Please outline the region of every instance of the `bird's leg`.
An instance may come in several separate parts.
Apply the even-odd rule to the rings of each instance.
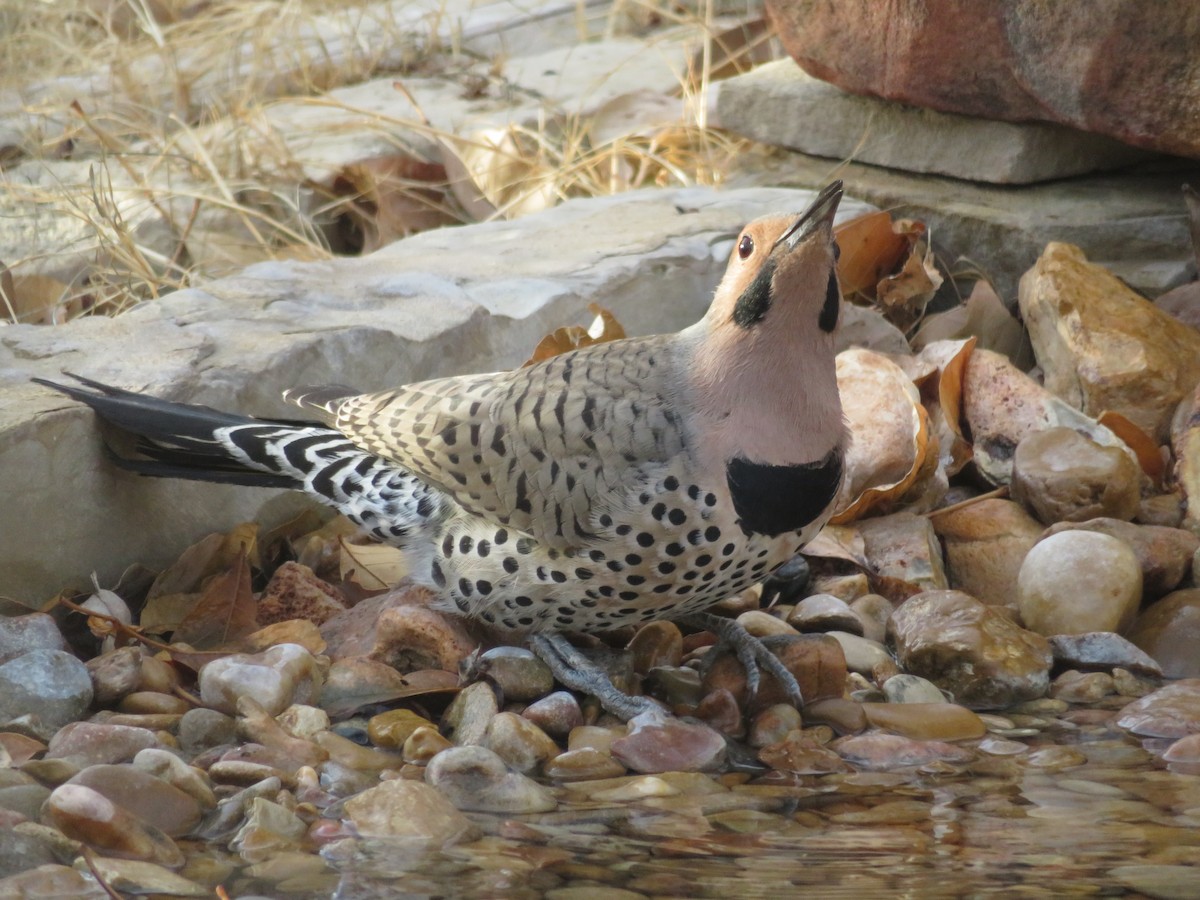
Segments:
[[[737,621],[708,613],[696,613],[680,619],[687,625],[713,632],[718,638],[718,642],[731,647],[746,671],[748,692],[751,699],[757,694],[760,680],[759,667],[773,676],[784,689],[792,703],[801,708],[804,703],[802,693],[795,677],[773,653],[759,639],[752,635]]]
[[[567,687],[596,697],[604,708],[624,721],[651,710],[662,710],[659,705],[648,697],[633,697],[617,689],[605,672],[582,654],[561,634],[556,633],[532,635],[529,639],[530,649],[548,665],[557,680]]]

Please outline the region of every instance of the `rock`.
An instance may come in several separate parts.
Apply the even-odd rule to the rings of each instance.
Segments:
[[[170,837],[180,837],[192,831],[200,821],[203,810],[195,798],[138,767],[131,765],[114,765],[102,764],[89,766],[70,779],[67,783],[90,788],[145,822],[159,829]]]
[[[1106,410],[1121,413],[1158,441],[1165,441],[1174,407],[1200,383],[1200,333],[1158,309],[1100,266],[1089,262],[1081,249],[1068,244],[1050,243],[1036,265],[1021,279],[1020,306],[1047,389],[1093,417]]]
[[[223,713],[205,708],[195,708],[184,714],[179,723],[179,738],[183,749],[191,758],[215,746],[232,743],[236,737],[236,724],[233,718]]]
[[[66,760],[81,767],[130,761],[139,751],[158,745],[155,734],[147,729],[94,722],[74,722],[65,726],[56,733],[49,743],[45,758]]]
[[[866,730],[868,724],[862,702],[839,697],[822,700],[804,706],[804,718],[809,725],[826,725],[837,735],[856,733]]]
[[[891,655],[882,643],[845,632],[828,632],[827,636],[836,640],[844,653],[846,668],[850,671],[869,675],[878,667],[892,662]]]
[[[311,703],[319,699],[323,680],[315,659],[306,649],[294,644],[280,644],[257,654],[238,654],[219,658],[207,664],[200,670],[199,679],[200,696],[204,703],[222,712],[236,713],[238,698],[244,695],[252,696],[272,715],[277,715],[294,703]]]
[[[852,767],[842,760],[838,754],[819,742],[815,738],[803,731],[793,730],[782,740],[762,748],[758,755],[762,762],[774,769],[799,775],[818,775],[853,771]]]
[[[590,748],[581,748],[566,751],[547,763],[543,773],[546,778],[561,782],[588,781],[617,777],[625,774],[627,769],[609,753]]]
[[[45,613],[30,613],[30,614],[0,618],[0,664],[33,650],[67,651],[68,647],[53,618]]]
[[[1151,155],[1108,138],[1053,124],[1034,122],[1011,123],[918,108],[851,93],[809,75],[790,60],[778,60],[718,84],[717,113],[721,126],[766,144],[783,146],[818,156],[845,159],[912,172],[940,174],[967,180],[1004,184],[1023,184],[1123,166]]]
[[[93,697],[92,681],[85,665],[72,655],[61,650],[35,649],[0,664],[0,723],[9,722],[20,717],[33,715],[40,724],[38,735],[48,739],[62,726],[79,718],[91,704]]]
[[[862,703],[868,722],[874,727],[893,733],[920,740],[958,741],[979,738],[986,734],[986,726],[979,716],[963,707],[943,701],[931,703],[912,702],[906,703]]]
[[[276,858],[285,853],[299,849],[307,831],[306,822],[290,808],[263,797],[254,797],[247,806],[245,819],[229,843],[230,848],[248,862],[257,863]]]
[[[69,897],[84,900],[110,900],[111,895],[91,878],[86,878],[80,873],[65,865],[46,864],[9,877],[0,881],[0,892],[13,897],[48,898]]]
[[[1119,726],[1138,735],[1148,737],[1181,738],[1191,734],[1200,733],[1200,679],[1190,678],[1171,683],[1127,705],[1121,712],[1117,720]]]
[[[630,720],[628,734],[612,742],[612,756],[632,771],[645,774],[679,771],[713,771],[725,761],[726,747],[725,740],[720,733],[705,725],[688,723],[653,711],[636,716]]]
[[[893,603],[881,595],[868,593],[858,597],[851,602],[851,608],[859,618],[863,626],[863,637],[881,643],[886,639],[886,624],[894,609]]]
[[[925,765],[936,762],[962,763],[969,762],[973,757],[973,752],[943,741],[913,739],[905,736],[878,732],[847,736],[835,740],[832,747],[841,757],[867,769],[884,770]]]
[[[263,591],[257,605],[257,622],[261,626],[293,619],[305,619],[319,626],[333,616],[347,609],[346,601],[340,590],[315,576],[310,568],[292,561],[287,561],[277,568]]]
[[[910,674],[899,674],[889,678],[882,684],[882,689],[890,704],[928,704],[947,703],[946,698],[938,687],[926,679]]]
[[[840,643],[831,635],[797,635],[776,635],[767,645],[796,678],[806,702],[842,694],[847,666]],[[745,672],[735,654],[723,650],[703,673],[702,694],[706,695],[718,689],[728,690],[744,708],[749,700]],[[785,702],[788,698],[773,676],[763,671],[757,694],[749,704],[749,710],[753,712],[779,702]]]
[[[1175,591],[1151,605],[1134,621],[1127,634],[1129,641],[1148,654],[1160,666],[1164,675],[1171,678],[1200,678],[1200,612],[1200,588]]]
[[[951,587],[969,594],[987,604],[1016,608],[1016,590],[1018,573],[1026,555],[1042,534],[1043,526],[1030,516],[1020,504],[1009,500],[987,499],[948,513],[929,517],[944,547],[947,577]]]
[[[1192,157],[1200,157],[1200,127],[1180,112],[1200,105],[1200,89],[1188,78],[1191,50],[1200,38],[1200,22],[1194,14],[1170,17],[1150,16],[1138,3],[1112,8],[1097,2],[1072,4],[1069,8],[1026,3],[999,6],[980,0],[970,4],[948,0],[906,0],[901,4],[850,3],[830,5],[809,0],[770,0],[767,8],[790,55],[808,72],[856,94],[868,94],[922,107],[1008,121],[1050,121],[1108,135],[1129,144]]]
[[[491,719],[500,712],[494,688],[485,682],[478,682],[463,689],[454,699],[443,716],[443,729],[447,737],[460,746],[481,744]]]
[[[433,727],[422,727],[415,730],[406,740],[402,749],[402,757],[405,762],[420,765],[425,765],[438,754],[453,745]]]
[[[1067,670],[1054,679],[1050,687],[1050,697],[1072,703],[1091,704],[1115,693],[1114,678],[1106,672],[1093,672],[1085,673],[1074,670]]]
[[[957,702],[972,709],[1001,708],[1046,694],[1052,657],[1047,641],[1040,635],[1021,629],[995,609],[957,591],[937,591],[915,596],[897,609],[889,623],[889,638],[895,645],[898,663],[907,671],[925,677],[949,693]]]
[[[509,771],[502,759],[492,751],[480,746],[457,746],[443,751],[430,761],[425,773],[427,784],[437,788],[457,809],[508,814],[546,812],[557,808],[557,803],[550,791],[523,775]]]
[[[178,897],[206,897],[211,893],[204,885],[175,874],[163,866],[140,860],[126,860],[106,858],[98,858],[93,861],[97,875],[107,886],[128,896],[156,895]]]
[[[1185,501],[1181,492],[1172,492],[1143,498],[1136,521],[1144,525],[1174,528],[1179,528],[1183,523]]]
[[[556,691],[532,703],[522,711],[521,715],[536,725],[553,738],[564,738],[575,728],[583,724],[583,715],[578,701],[572,693],[565,691]]]
[[[140,752],[134,757],[133,766],[150,773],[193,798],[205,810],[211,809],[216,803],[214,792],[205,775],[201,770],[187,764],[172,752],[155,748],[149,748]]]
[[[800,712],[794,707],[788,704],[775,704],[763,710],[754,717],[749,731],[748,742],[751,747],[761,748],[783,741],[791,731],[800,729],[803,723]]]
[[[499,687],[506,701],[524,702],[550,694],[554,687],[554,677],[548,665],[529,650],[519,647],[500,646],[492,648],[481,654],[472,668],[477,676],[486,676]]]
[[[24,834],[9,828],[2,828],[0,832],[0,879],[5,879],[14,874],[43,865],[55,864],[57,859],[52,846],[47,842],[32,835]],[[0,893],[3,893],[3,884],[0,882]],[[22,896],[19,894],[11,894],[10,896]]]
[[[667,621],[655,621],[642,626],[631,640],[627,648],[633,656],[634,671],[641,675],[645,675],[653,668],[664,666],[676,667],[680,665],[683,649],[683,637],[677,625]]]
[[[166,834],[116,805],[99,793],[85,786],[69,784],[56,788],[47,800],[44,814],[47,821],[57,827],[67,836],[113,856],[150,861],[176,869],[184,863],[183,853]]]
[[[1195,867],[1190,865],[1146,864],[1133,864],[1113,867],[1107,870],[1106,877],[1132,889],[1139,894],[1159,900],[1196,900],[1200,893],[1195,884]]]
[[[1184,496],[1187,507],[1183,525],[1194,532],[1200,533],[1200,504],[1194,499],[1200,497],[1200,384],[1197,385],[1190,399],[1180,404],[1172,430],[1171,443],[1176,462],[1175,476]]]
[[[1018,576],[1018,608],[1026,627],[1042,635],[1075,634],[1097,631],[1123,631],[1134,621],[1141,601],[1142,572],[1134,553],[1125,542],[1105,534],[1087,531],[1064,531],[1047,538],[1035,546],[1027,556]]]
[[[480,832],[439,790],[419,782],[403,780],[388,780],[345,801],[344,808],[347,817],[361,836],[415,838],[435,847],[451,846],[457,843],[473,840]]]
[[[1154,677],[1162,676],[1163,672],[1156,661],[1132,642],[1112,632],[1088,632],[1079,634],[1050,636],[1049,640],[1056,663],[1074,668],[1108,670],[1119,667]]]
[[[786,619],[787,623],[797,630],[803,632],[821,632],[838,631],[861,635],[864,629],[863,622],[850,606],[844,601],[829,594],[814,594],[800,601]]]
[[[695,708],[694,717],[725,735],[735,738],[740,738],[746,733],[743,713],[736,699],[728,690],[718,689],[705,696]]]
[[[523,774],[538,774],[546,762],[558,755],[560,749],[549,736],[531,721],[512,712],[501,712],[492,718],[483,737],[482,745],[497,754],[508,767]]]
[[[1150,600],[1158,598],[1177,588],[1191,568],[1192,558],[1200,547],[1200,538],[1185,529],[1136,524],[1104,517],[1083,521],[1053,525],[1045,532],[1048,536],[1065,530],[1087,530],[1110,535],[1127,543],[1137,556],[1143,575],[1143,599]]]
[[[766,611],[756,609],[741,613],[736,620],[749,634],[760,639],[775,636],[795,636],[798,632],[780,618]]]
[[[137,647],[127,646],[94,657],[85,664],[92,678],[95,704],[103,706],[110,705],[136,690],[141,680],[142,653]]]
[[[368,723],[368,734],[373,744],[379,747],[390,749],[400,749],[411,734],[421,727],[434,727],[432,722],[412,710],[406,709],[395,709],[373,716]]]
[[[1056,427],[1028,435],[1017,445],[1014,457],[1011,490],[1013,498],[1027,507],[1045,524],[1083,521],[1097,517],[1108,517],[1127,520],[1136,515],[1140,507],[1140,470],[1127,452],[1111,446],[1103,446],[1068,427]]]
[[[686,707],[695,707],[706,693],[704,680],[697,670],[689,666],[670,667],[660,666],[649,671],[644,679],[643,688],[646,694],[662,702],[669,708]],[[726,667],[727,677],[733,679],[729,684],[735,684],[737,675],[723,659],[721,665]]]
[[[872,585],[878,592],[894,602],[900,602],[922,591],[945,589],[948,585],[942,560],[940,543],[927,517],[901,512],[860,521],[854,524],[865,544],[865,554],[872,571]]]

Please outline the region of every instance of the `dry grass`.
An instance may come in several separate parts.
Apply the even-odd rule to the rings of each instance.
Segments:
[[[327,4],[312,0],[217,2],[169,0],[10,0],[0,8],[0,91],[22,88],[26,116],[22,140],[0,151],[0,207],[19,211],[0,235],[7,272],[0,273],[0,320],[56,322],[84,313],[109,314],[267,258],[312,258],[372,248],[406,232],[447,222],[519,215],[569,197],[606,194],[652,185],[717,183],[743,144],[706,127],[707,93],[713,71],[729,55],[708,43],[680,89],[686,112],[678,121],[618,134],[600,132],[596,122],[547,110],[543,122],[464,136],[437,130],[418,114],[407,120],[360,112],[355,123],[396,146],[383,163],[353,167],[316,184],[269,118],[272,103],[284,98],[338,107],[324,92],[388,72],[403,80],[429,71],[452,75],[482,62],[454,56],[438,39],[436,12],[426,19],[427,32],[414,42],[410,25],[363,47],[339,38]],[[595,33],[712,22],[711,0],[696,14],[639,3],[616,4],[579,30]],[[60,94],[29,92],[30,83],[49,85],[71,77],[102,86],[82,103],[64,104]],[[377,15],[381,5],[362,3],[341,5],[334,15],[347,24],[354,15]],[[419,136],[426,158],[415,152],[405,135]],[[502,83],[503,60],[494,60],[493,76]],[[13,239],[13,227],[25,228],[26,244]]]

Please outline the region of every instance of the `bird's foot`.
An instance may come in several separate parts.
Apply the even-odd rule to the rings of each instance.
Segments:
[[[555,633],[532,635],[529,640],[530,649],[548,665],[557,680],[567,687],[595,697],[607,711],[625,721],[646,712],[662,712],[662,707],[650,698],[630,696],[617,688],[606,673],[571,644],[563,635]]]
[[[747,678],[747,690],[751,701],[757,694],[760,683],[760,668],[773,676],[783,688],[791,702],[798,708],[804,705],[803,696],[796,678],[759,638],[752,635],[738,621],[708,613],[697,613],[679,620],[690,626],[709,631],[717,636],[718,642],[732,649],[745,670]]]

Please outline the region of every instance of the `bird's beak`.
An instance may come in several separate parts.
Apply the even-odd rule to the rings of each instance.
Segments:
[[[797,218],[796,222],[776,241],[776,245],[785,244],[788,251],[792,250],[803,240],[823,226],[831,226],[843,193],[843,182],[837,179],[822,190],[809,208]]]

